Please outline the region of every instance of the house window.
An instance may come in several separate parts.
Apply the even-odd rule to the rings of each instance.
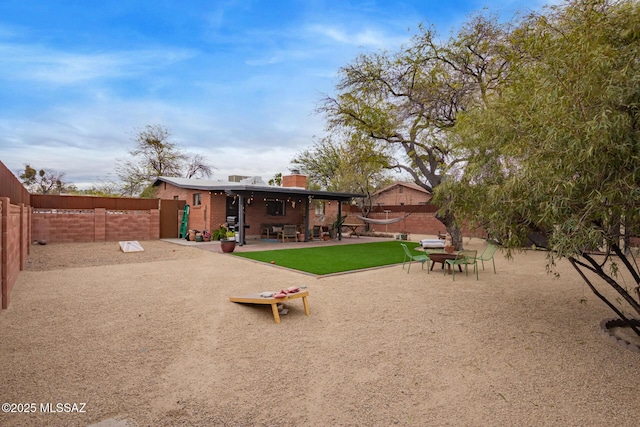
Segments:
[[[316,202],[315,207],[315,215],[324,215],[325,213],[325,203],[323,202]]]
[[[201,193],[195,193],[193,196],[193,206],[200,206],[201,204]]]
[[[284,216],[285,214],[285,208],[284,210],[285,205],[284,201],[272,200],[268,200],[266,204],[267,210],[267,215],[270,216]]]

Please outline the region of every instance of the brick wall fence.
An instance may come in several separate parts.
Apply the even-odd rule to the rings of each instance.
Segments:
[[[435,235],[446,232],[446,228],[443,223],[436,219],[434,212],[395,212],[387,214],[381,213],[370,213],[369,218],[377,220],[381,220],[397,218],[404,218],[399,221],[389,224],[380,224],[370,223],[369,227],[370,231],[385,233],[396,233],[405,232],[418,234]],[[345,221],[349,223],[360,223],[361,221],[350,214]]]
[[[33,241],[41,240],[51,243],[139,240],[154,240],[160,238],[160,201],[156,199],[136,199],[75,196],[31,195],[22,184],[0,160],[0,275],[1,307],[5,309],[9,307],[11,291],[17,280],[19,273],[23,270]]]
[[[2,292],[2,308],[6,309],[9,304],[11,290],[17,280],[18,274],[24,267],[29,251],[30,215],[28,206],[11,204],[9,198],[5,197],[0,197],[0,213],[1,217],[0,226],[1,239],[0,250],[0,255],[2,260],[0,264],[0,272]]]
[[[137,240],[150,240],[159,239],[160,217],[158,209],[136,210],[114,210],[102,208],[88,209],[50,209],[34,208],[32,216],[32,240],[37,241],[42,240],[49,243],[103,242],[108,241]]]
[[[438,207],[431,205],[405,205],[403,206],[389,206],[375,207],[368,217],[372,219],[383,220],[397,218],[402,218],[400,221],[389,224],[379,224],[369,223],[370,231],[394,234],[403,232],[416,234],[435,235],[446,232],[446,226],[435,217]],[[363,222],[354,215],[361,215],[360,210],[354,206],[347,206],[342,213],[348,215],[344,222],[358,224]],[[463,226],[462,233],[464,237],[486,237],[486,232],[483,230],[471,230]]]
[[[6,309],[9,304],[11,290],[16,282],[20,271],[24,268],[30,247],[31,216],[30,211],[30,194],[6,166],[0,160],[0,288],[1,308]]]

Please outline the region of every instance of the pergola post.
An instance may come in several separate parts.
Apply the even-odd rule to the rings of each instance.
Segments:
[[[239,245],[242,246],[246,243],[245,238],[245,217],[244,212],[245,208],[244,203],[245,199],[242,194],[238,194],[238,214],[239,216],[238,221]]]
[[[339,224],[342,217],[342,202],[339,200],[337,200],[338,206],[338,214],[337,223]],[[342,240],[342,227],[340,226],[338,226],[337,234],[339,242],[340,241]]]
[[[309,241],[309,223],[310,205],[313,198],[312,196],[308,196],[306,201],[305,212],[305,227],[304,234],[305,236],[304,241],[307,242]]]

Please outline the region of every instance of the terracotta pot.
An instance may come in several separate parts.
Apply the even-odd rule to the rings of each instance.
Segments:
[[[236,244],[235,240],[221,240],[220,243],[221,248],[222,252],[227,253],[233,252],[235,248]]]
[[[446,253],[453,253],[454,251],[454,247],[452,246],[445,246],[444,249]]]

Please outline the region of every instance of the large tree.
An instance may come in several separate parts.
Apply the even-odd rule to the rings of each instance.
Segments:
[[[622,318],[640,315],[640,274],[634,257],[625,254],[622,236],[631,229],[637,233],[640,219],[640,5],[637,1],[575,0],[524,19],[512,35],[521,56],[513,65],[509,83],[503,85],[501,96],[491,100],[488,107],[471,109],[461,118],[453,138],[472,154],[461,180],[447,183],[436,191],[436,199],[446,203],[449,209],[485,228],[510,249],[529,244],[532,231],[546,235],[551,267],[557,257],[566,257],[596,295]]]
[[[208,160],[204,155],[200,154],[187,154],[186,173],[186,178],[197,178],[210,177],[213,172],[213,167],[208,164]]]
[[[363,199],[355,200],[363,216],[368,216],[372,206],[371,196],[376,190],[389,184],[392,180],[387,169],[390,159],[378,145],[375,140],[358,133],[348,133],[334,132],[333,134],[322,139],[311,148],[303,150],[292,161],[293,166],[300,169],[307,175],[311,185],[323,190],[349,192],[365,194]]]
[[[510,52],[505,32],[495,19],[479,15],[474,17],[454,36],[446,42],[439,42],[434,30],[421,27],[421,32],[401,51],[393,53],[386,52],[362,55],[341,70],[337,97],[326,97],[320,110],[327,116],[330,129],[343,128],[368,136],[394,155],[388,166],[410,174],[417,184],[431,192],[443,182],[448,174],[456,173],[465,160],[467,153],[451,142],[447,130],[456,126],[458,113],[476,106],[484,107],[507,76]],[[456,247],[462,248],[462,236],[452,210],[443,209],[437,216],[446,226]]]
[[[139,195],[150,196],[152,189],[151,185],[154,178],[161,176],[196,178],[206,176],[211,176],[212,167],[207,164],[206,158],[202,155],[185,153],[177,143],[171,140],[171,134],[168,129],[160,125],[148,125],[143,129],[138,130],[134,138],[135,147],[128,153],[132,156],[130,160],[119,160],[115,171],[123,184],[122,189],[123,195],[135,196]]]
[[[19,176],[22,182],[31,194],[58,194],[76,191],[76,187],[63,181],[66,173],[53,170],[53,169],[36,169],[27,164],[24,171]]]

